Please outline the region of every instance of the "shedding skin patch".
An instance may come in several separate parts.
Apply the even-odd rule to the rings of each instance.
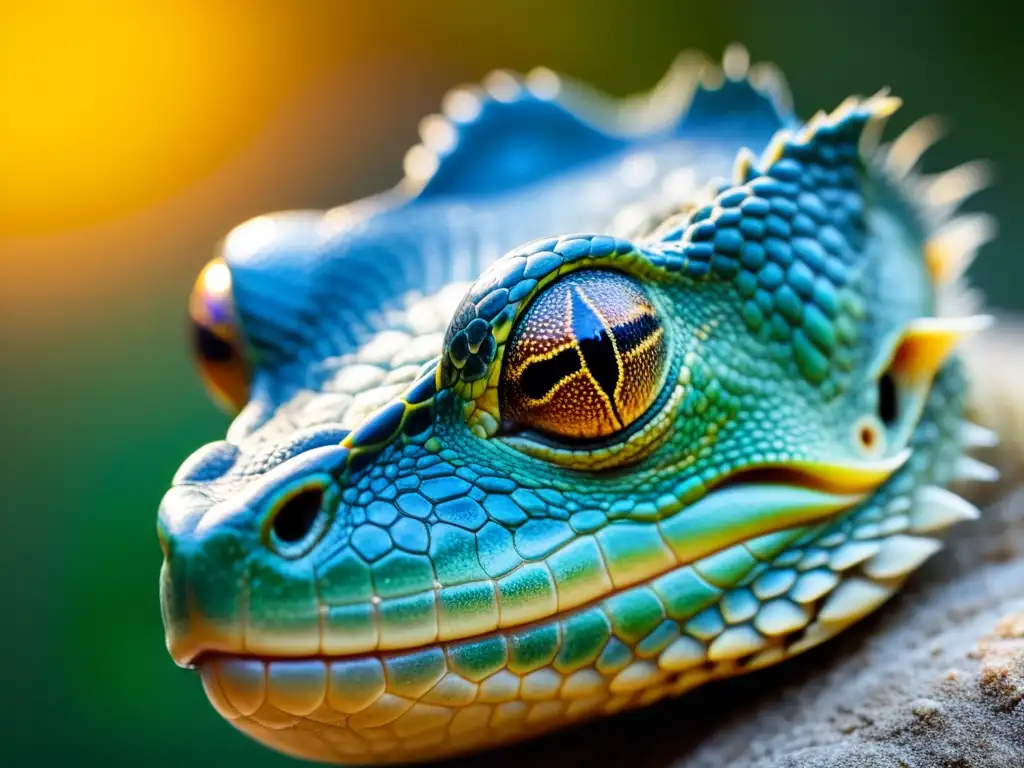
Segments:
[[[510,336],[501,383],[502,418],[564,437],[590,439],[615,434],[641,417],[657,396],[666,361],[664,330],[654,308],[638,283],[620,273],[602,270],[581,270],[558,281],[538,296],[523,315]]]

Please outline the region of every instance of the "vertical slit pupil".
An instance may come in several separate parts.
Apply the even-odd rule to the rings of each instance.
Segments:
[[[531,399],[538,400],[545,396],[564,379],[579,371],[581,366],[579,356],[573,348],[567,348],[550,358],[530,363],[520,374],[520,386],[527,397]]]
[[[195,349],[201,360],[222,363],[229,362],[234,356],[235,350],[229,342],[214,334],[212,330],[200,324],[194,324],[193,328]]]
[[[894,378],[890,373],[886,373],[879,379],[878,386],[878,413],[879,417],[886,426],[890,426],[895,423],[898,417],[898,395]]]
[[[595,313],[583,300],[580,289],[576,288],[572,293],[572,330],[578,347],[589,372],[611,402],[615,411],[615,395],[619,382],[619,367],[613,342],[600,318]],[[616,411],[616,418],[620,417]]]
[[[316,521],[321,509],[323,501],[323,491],[319,489],[309,489],[301,492],[288,499],[277,512],[273,522],[273,533],[282,543],[293,544],[300,541],[307,536]]]

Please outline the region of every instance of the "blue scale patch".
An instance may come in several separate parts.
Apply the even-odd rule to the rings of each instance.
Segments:
[[[458,388],[459,382],[469,385],[488,376],[505,334],[518,309],[532,293],[517,288],[525,278],[538,284],[584,259],[611,259],[628,255],[644,260],[647,265],[697,281],[711,279],[733,282],[744,301],[740,314],[750,330],[775,343],[773,357],[791,357],[801,374],[816,384],[837,373],[832,360],[839,344],[855,345],[856,339],[839,339],[833,322],[843,309],[837,296],[851,278],[864,242],[863,205],[860,174],[862,167],[857,145],[872,112],[866,105],[831,123],[823,123],[808,140],[790,140],[764,172],[751,168],[745,185],[723,190],[712,204],[696,212],[680,238],[675,233],[659,244],[637,248],[630,243],[599,235],[576,235],[536,241],[513,251],[490,268],[465,298],[447,332],[441,366],[441,382],[464,395],[474,390]],[[484,325],[498,338],[491,344]]]
[[[861,185],[862,163],[857,146],[867,122],[875,115],[869,105],[862,105],[835,121],[822,123],[807,140],[792,139],[782,146],[777,158],[763,173],[753,168],[745,184],[722,191],[712,204],[696,212],[681,233],[671,233],[650,261],[670,271],[679,271],[694,279],[716,279],[733,283],[744,302],[740,314],[748,328],[773,344],[773,358],[792,359],[802,376],[815,383],[843,376],[836,363],[839,346],[854,347],[857,341],[839,319],[843,313],[856,313],[857,307],[843,306],[843,288],[857,276],[857,260],[865,242],[864,208]]]
[[[478,502],[470,498],[463,497],[440,503],[436,509],[436,514],[440,520],[473,531],[479,530],[487,522],[487,515]]]
[[[561,103],[539,97],[521,88],[512,101],[498,101],[483,93],[478,115],[470,121],[455,124],[457,136],[453,146],[439,160],[438,167],[417,197],[424,200],[447,196],[475,196],[501,193],[566,172],[584,163],[598,160],[623,149],[631,143],[590,126]]]
[[[382,557],[393,548],[393,540],[386,530],[371,524],[364,524],[357,527],[354,531],[351,538],[352,547],[368,562],[372,562]]]
[[[528,559],[539,559],[549,554],[573,538],[574,534],[569,525],[559,520],[545,519],[534,519],[528,521],[515,531],[515,542],[516,548],[522,556]]]
[[[411,553],[424,553],[428,550],[429,539],[427,526],[418,520],[410,517],[403,516],[396,520],[390,529],[390,533],[397,547]]]

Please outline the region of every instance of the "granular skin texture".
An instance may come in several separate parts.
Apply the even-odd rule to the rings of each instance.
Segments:
[[[452,766],[562,766],[574,765],[668,766],[691,768],[1024,768],[1024,490],[1017,490],[986,509],[981,520],[963,523],[949,533],[947,549],[933,557],[883,609],[823,646],[762,672],[719,683],[651,708],[591,723],[547,738],[447,763]]]

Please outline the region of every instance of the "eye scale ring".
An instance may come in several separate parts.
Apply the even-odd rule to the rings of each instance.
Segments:
[[[463,400],[474,401],[495,419],[498,415],[496,381],[501,368],[493,362],[503,355],[504,346],[519,311],[539,286],[544,286],[558,277],[581,267],[584,260],[595,269],[616,261],[640,272],[667,274],[667,266],[655,254],[638,250],[631,242],[602,235],[575,234],[570,236],[535,240],[518,247],[491,265],[465,295],[454,315],[446,333],[438,376],[439,387],[453,389]],[[487,332],[476,352],[467,335],[468,326],[478,319],[487,326],[476,325]],[[480,400],[486,391],[491,396]],[[488,381],[493,374],[495,381]]]
[[[572,272],[540,293],[523,313],[509,337],[503,364],[499,398],[502,419],[570,439],[591,439],[610,436],[639,419],[657,396],[666,364],[665,332],[643,287],[631,277],[610,270],[595,269]]]

